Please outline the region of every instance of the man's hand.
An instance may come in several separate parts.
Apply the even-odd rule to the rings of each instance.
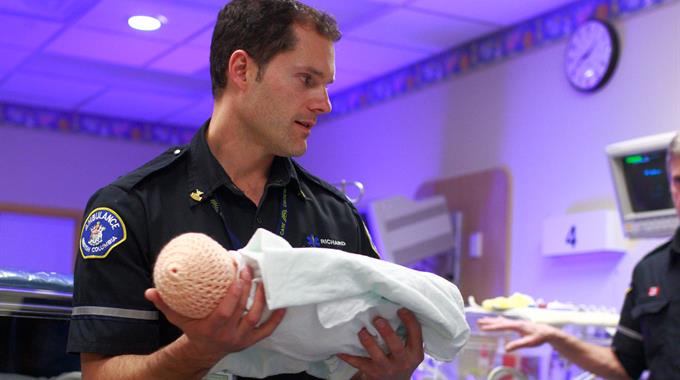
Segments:
[[[399,309],[398,315],[407,330],[407,339],[404,343],[391,327],[387,321],[379,317],[374,320],[374,325],[386,344],[388,352],[384,352],[364,327],[358,335],[360,341],[371,358],[342,354],[337,355],[340,359],[360,370],[352,379],[390,380],[409,379],[424,357],[421,327],[414,314],[409,309]]]
[[[508,342],[505,347],[506,352],[521,348],[538,346],[549,341],[551,337],[555,336],[558,331],[556,328],[548,325],[535,323],[523,320],[514,320],[501,317],[486,317],[478,319],[477,323],[482,331],[513,331],[519,333],[522,338]]]
[[[194,319],[183,316],[175,312],[164,302],[156,289],[152,288],[145,291],[145,297],[155,305],[167,318],[171,322],[182,330],[192,349],[191,356],[211,367],[215,363],[228,354],[240,351],[269,336],[281,322],[286,310],[275,310],[267,321],[258,326],[265,306],[264,290],[261,283],[257,288],[252,306],[246,313],[246,307],[252,284],[252,276],[250,269],[246,267],[241,273],[240,278],[231,285],[226,294],[212,313],[202,319]]]
[[[589,372],[600,377],[611,379],[629,379],[628,375],[611,347],[605,347],[581,341],[575,337],[549,325],[520,320],[512,320],[501,317],[487,318],[480,318],[477,322],[482,331],[513,331],[520,334],[521,338],[507,343],[505,347],[506,351],[527,347],[534,347],[546,343],[552,344],[553,348],[569,361]]]

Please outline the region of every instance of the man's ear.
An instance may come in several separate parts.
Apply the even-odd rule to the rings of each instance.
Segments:
[[[249,78],[248,72],[257,69],[254,62],[245,50],[235,50],[230,57],[227,68],[227,77],[230,82],[234,83],[237,87],[242,89],[247,85]]]

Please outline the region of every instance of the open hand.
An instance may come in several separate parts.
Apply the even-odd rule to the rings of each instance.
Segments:
[[[521,338],[508,342],[505,347],[506,352],[521,348],[538,346],[547,342],[549,338],[555,334],[556,329],[551,326],[532,322],[524,320],[517,320],[505,318],[500,317],[487,317],[481,318],[476,322],[482,331],[513,331],[519,333]]]

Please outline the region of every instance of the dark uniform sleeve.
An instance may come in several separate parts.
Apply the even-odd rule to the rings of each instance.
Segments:
[[[632,316],[632,311],[635,305],[635,294],[634,283],[631,287],[626,295],[621,313],[618,327],[612,343],[612,347],[616,356],[630,377],[637,379],[647,367],[643,345],[641,329],[639,321]]]
[[[107,355],[134,354],[148,354],[159,348],[159,313],[152,304],[144,298],[144,291],[152,286],[152,263],[148,252],[145,211],[141,201],[134,195],[114,186],[109,186],[97,192],[88,202],[79,243],[80,249],[75,268],[73,310],[67,349],[70,353],[86,352]]]
[[[380,257],[370,235],[365,223],[356,209],[352,204],[352,209],[355,217],[355,221],[357,225],[358,232],[360,236],[359,245],[359,253],[363,255],[375,258],[380,259]]]

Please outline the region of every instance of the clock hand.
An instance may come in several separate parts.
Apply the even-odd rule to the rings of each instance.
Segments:
[[[573,68],[570,73],[570,75],[573,75],[580,67],[590,56],[594,50],[595,48],[595,42],[594,42],[592,43],[591,43],[587,50],[577,59],[576,63],[572,66]]]
[[[589,47],[586,52],[582,55],[581,59],[582,61],[587,59],[591,55],[595,48],[596,43],[594,41]]]

